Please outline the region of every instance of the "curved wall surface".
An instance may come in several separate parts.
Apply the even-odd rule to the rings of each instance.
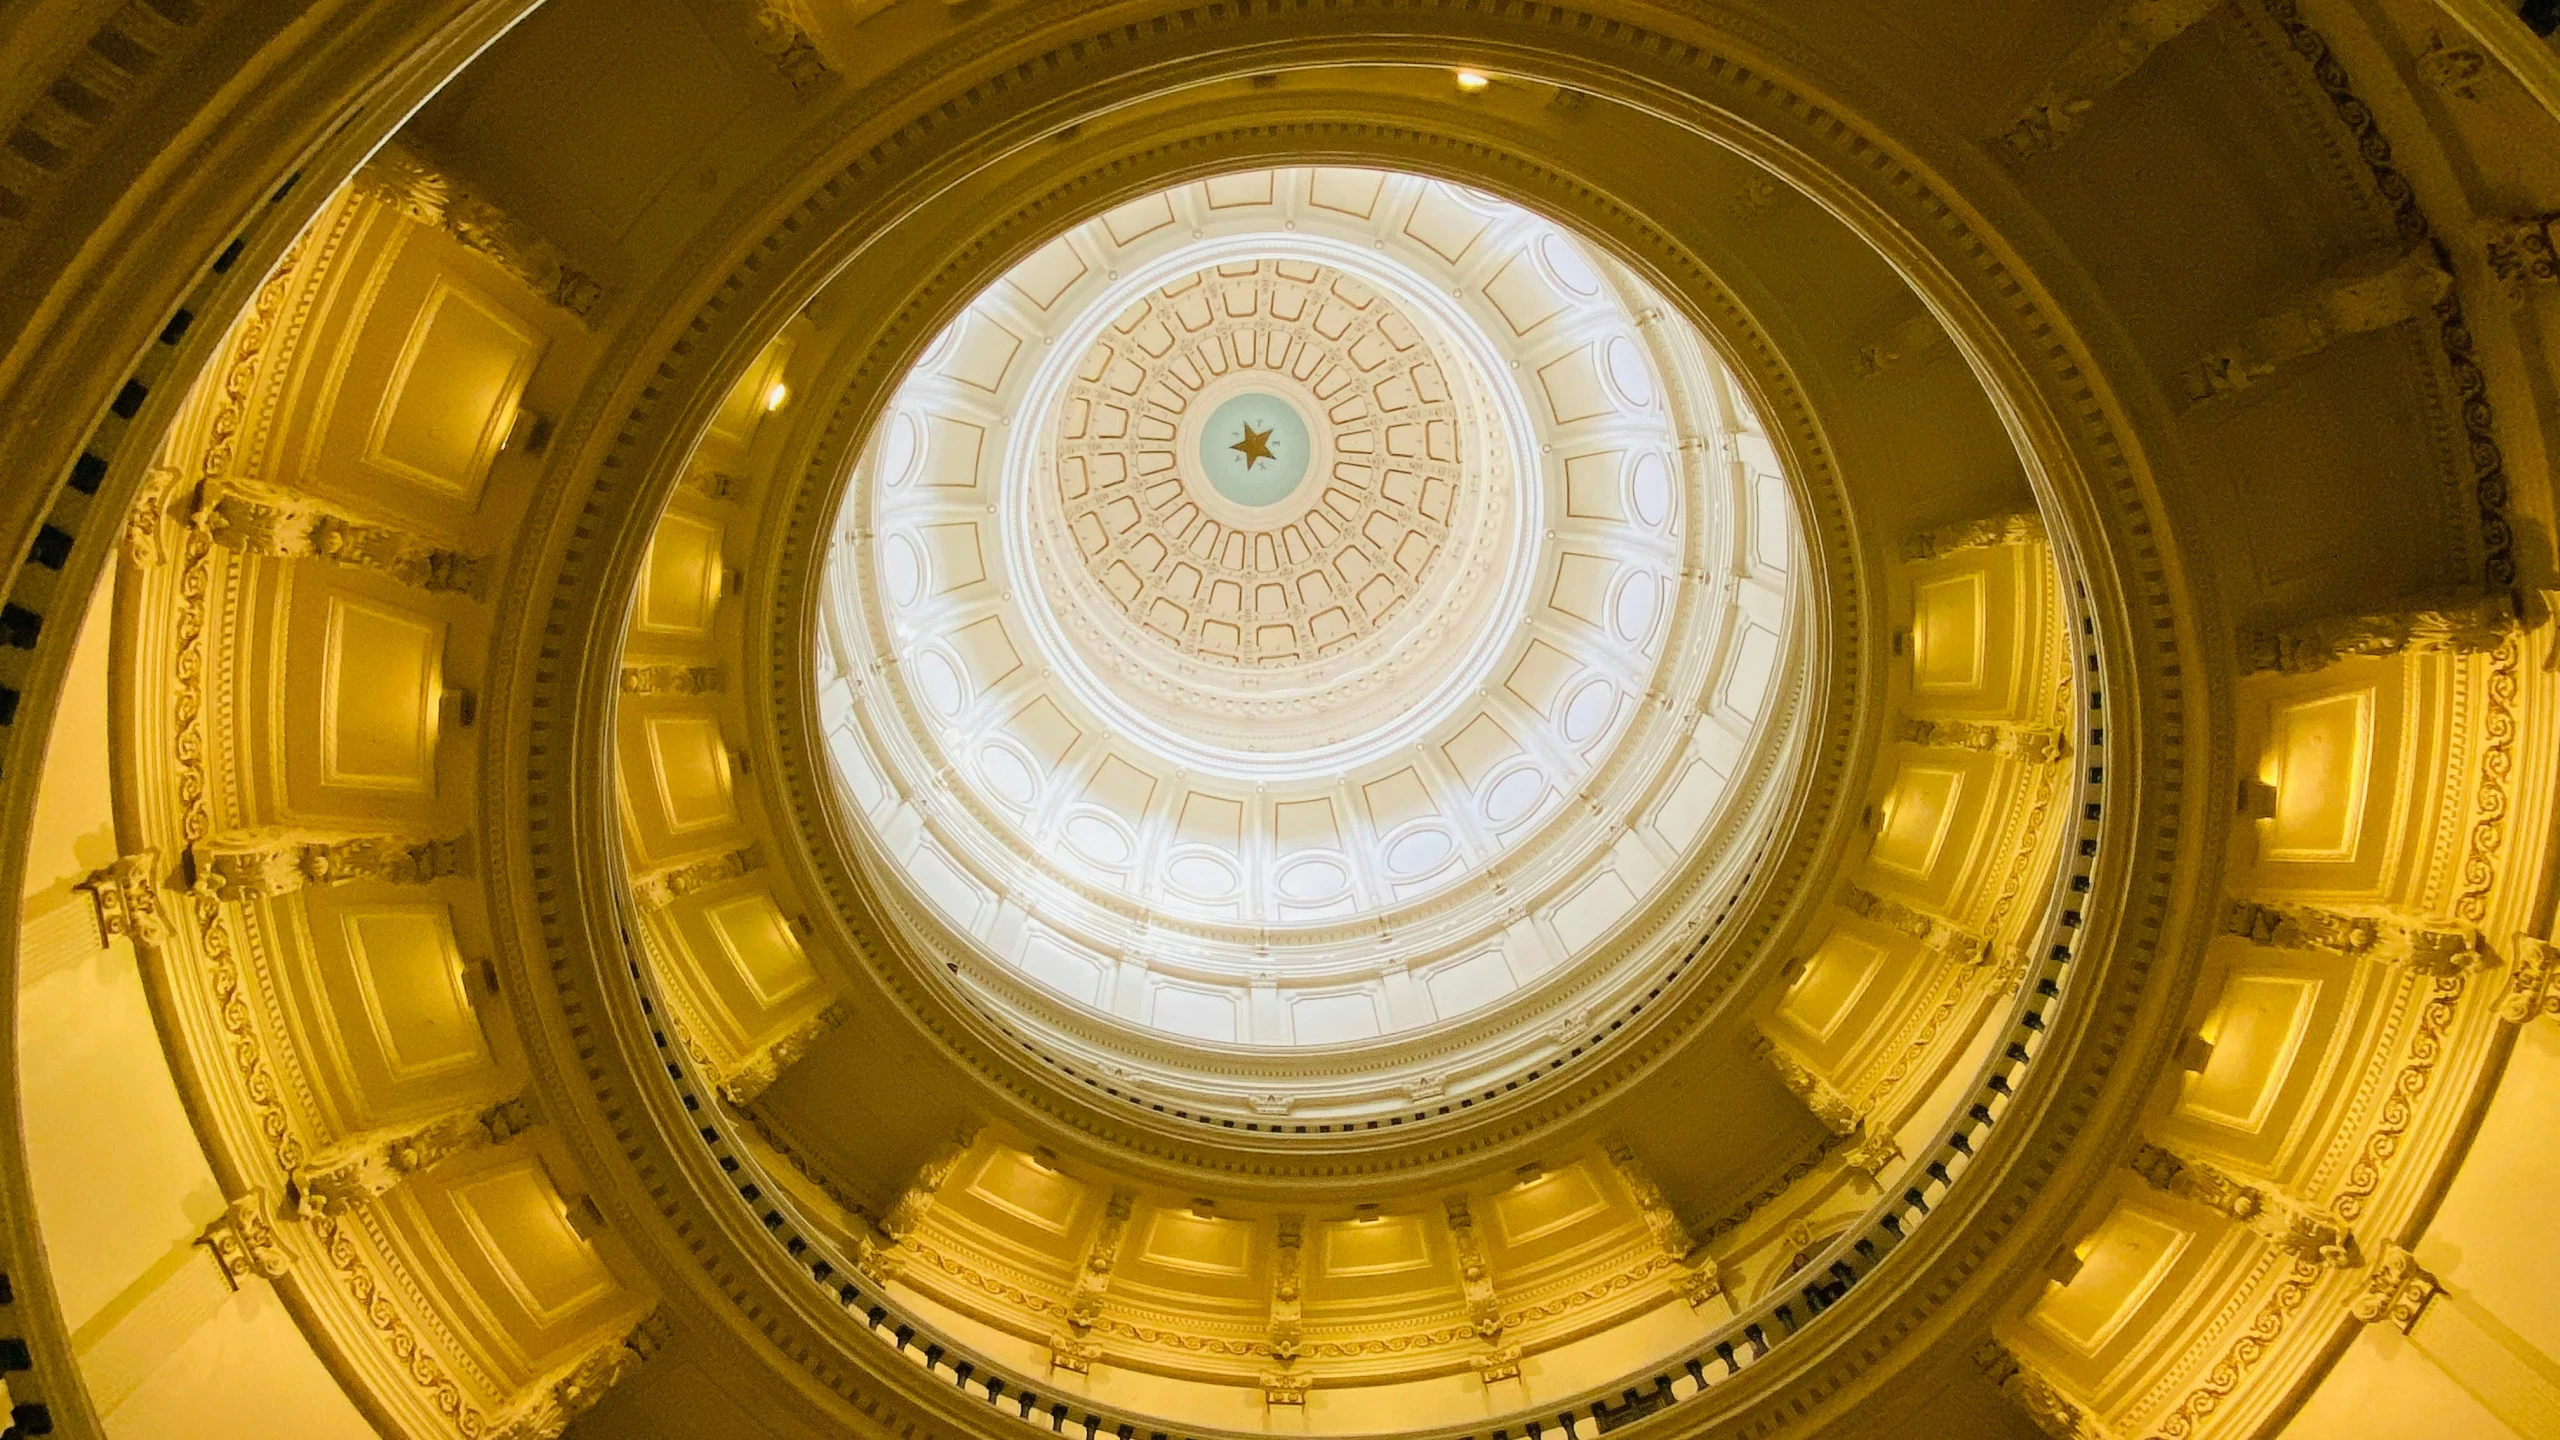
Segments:
[[[1555,1435],[2535,1436],[2560,1432],[2560,1322],[2536,1206],[2560,1181],[2541,1117],[2559,1080],[2550,344],[2560,319],[2560,50],[2485,0],[1727,10],[679,0],[304,7],[40,0],[1,20],[0,418],[9,594],[0,615],[0,855],[17,874],[0,1175],[0,1370],[13,1434],[545,1437]]]

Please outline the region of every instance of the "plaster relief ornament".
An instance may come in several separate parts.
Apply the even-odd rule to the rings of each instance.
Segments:
[[[1706,903],[1686,850],[1740,866],[1726,826],[1779,765],[1691,766],[1692,745],[1773,754],[1793,744],[1793,508],[1742,515],[1722,477],[1758,421],[1736,407],[1709,348],[1642,282],[1548,219],[1467,189],[1387,171],[1280,169],[1191,183],[1067,232],[982,294],[923,351],[849,477],[830,583],[836,614],[821,672],[855,678],[839,762],[855,834],[883,851],[881,873],[915,878],[916,933],[950,974],[1043,1035],[1043,1052],[1129,1096],[1186,1096],[1249,1133],[1320,1134],[1347,1117],[1427,1119],[1482,1080],[1509,1079],[1594,1041],[1590,1019],[1623,1004],[1588,987],[1633,978],[1680,927],[1648,920],[1644,943],[1584,962],[1662,896]],[[1680,778],[1677,826],[1640,882],[1610,860]],[[1752,613],[1720,536],[1768,536]],[[1009,902],[1036,915],[1037,937],[1000,938],[992,927]],[[1422,1036],[1469,1023],[1483,1033],[1424,1059]],[[911,800],[914,833],[879,830],[888,794]],[[688,693],[689,675],[625,674],[648,693]],[[1364,1053],[1356,1082],[1305,1055]],[[1565,946],[1553,959],[1525,959],[1538,926]],[[1536,984],[1551,993],[1497,1021],[1504,999]]]

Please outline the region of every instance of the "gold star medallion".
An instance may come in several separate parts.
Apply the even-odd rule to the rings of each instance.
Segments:
[[[1273,431],[1270,427],[1258,431],[1247,423],[1243,428],[1243,439],[1227,448],[1244,455],[1248,469],[1261,460],[1276,460],[1276,455],[1269,444]]]

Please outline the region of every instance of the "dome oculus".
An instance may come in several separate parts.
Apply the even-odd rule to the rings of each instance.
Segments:
[[[1048,603],[1036,609],[1089,703],[1193,767],[1270,780],[1283,768],[1323,768],[1411,737],[1414,717],[1457,684],[1474,683],[1492,649],[1486,627],[1523,589],[1535,501],[1511,483],[1525,438],[1486,426],[1504,407],[1458,318],[1421,299],[1413,278],[1344,254],[1333,259],[1240,258],[1174,275],[1136,292],[1091,338],[1053,403],[1036,384],[1025,405],[1056,410],[1053,450],[1019,457],[1022,470],[1054,477],[1055,511],[1043,485],[1025,487],[1021,532],[1038,538],[1027,568]],[[1284,235],[1297,249],[1323,251],[1323,238]]]
[[[1504,996],[1552,990],[1544,1011],[1637,961],[1620,937],[1676,929],[1662,905],[1702,894],[1698,867],[1722,864],[1794,711],[1793,518],[1768,450],[1701,340],[1633,277],[1545,219],[1459,187],[1371,170],[1280,169],[1199,181],[1135,201],[1062,235],[976,299],[926,351],[848,482],[849,531],[830,570],[833,751],[857,832],[906,891],[913,938],[1068,1054],[1180,1067],[1191,1046],[1380,1047],[1467,1017],[1471,1036],[1433,1061],[1457,1070],[1534,1045],[1538,1024],[1490,1021]],[[1410,1088],[1371,1058],[1358,1065],[1377,1095],[1293,1099],[1301,1115],[1407,1102]],[[1230,1098],[1241,1114],[1281,1089],[1343,1089],[1339,1071],[1300,1063]]]
[[[1261,508],[1287,501],[1297,492],[1309,472],[1309,428],[1295,406],[1268,391],[1254,389],[1235,394],[1217,407],[1204,423],[1196,454],[1200,469],[1218,493],[1241,507]],[[1240,596],[1232,608],[1241,608]]]

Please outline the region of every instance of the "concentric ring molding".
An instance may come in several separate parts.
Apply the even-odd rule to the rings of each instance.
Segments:
[[[1303,1097],[1306,1128],[1329,1134],[1354,1114],[1345,1104],[1366,1089],[1398,1123],[1429,1119],[1431,1106],[1407,1114],[1418,1092],[1446,1091],[1449,1099],[1516,1080],[1587,1037],[1571,1026],[1616,1013],[1607,995],[1657,985],[1666,946],[1691,947],[1698,925],[1687,913],[1728,888],[1733,867],[1747,863],[1758,832],[1719,833],[1733,815],[1764,825],[1774,812],[1764,793],[1794,752],[1789,726],[1801,715],[1797,652],[1805,624],[1791,590],[1797,560],[1790,516],[1761,514],[1778,480],[1757,429],[1730,398],[1693,336],[1664,318],[1658,298],[1635,292],[1622,301],[1603,275],[1607,262],[1575,259],[1589,278],[1586,316],[1523,286],[1513,271],[1530,253],[1578,243],[1525,213],[1429,182],[1359,170],[1252,172],[1214,182],[1256,190],[1264,199],[1222,207],[1196,183],[1168,193],[1227,232],[1205,244],[1213,257],[1257,255],[1267,245],[1313,253],[1381,231],[1369,246],[1344,252],[1360,267],[1389,262],[1421,267],[1407,284],[1469,293],[1500,278],[1514,306],[1537,303],[1547,324],[1527,326],[1498,312],[1458,322],[1514,331],[1511,341],[1487,335],[1474,346],[1505,386],[1570,384],[1609,347],[1625,362],[1658,350],[1636,379],[1646,399],[1584,414],[1593,402],[1576,389],[1572,422],[1545,419],[1543,406],[1492,429],[1523,432],[1504,443],[1534,480],[1504,548],[1518,552],[1490,609],[1477,600],[1475,655],[1452,655],[1461,683],[1406,709],[1361,765],[1356,754],[1323,757],[1337,771],[1303,776],[1297,757],[1279,755],[1266,771],[1249,755],[1230,761],[1234,775],[1192,776],[1182,752],[1166,750],[1110,719],[1112,697],[1091,701],[1051,679],[1080,665],[1030,598],[1063,585],[1068,593],[1047,602],[1073,608],[1085,599],[1082,573],[1053,576],[1036,567],[1059,522],[1039,510],[1053,475],[1035,453],[1057,383],[1039,380],[1084,363],[1087,334],[1131,328],[1166,276],[1194,272],[1193,245],[1119,241],[1097,221],[1082,226],[1035,257],[1045,305],[1016,283],[1001,284],[933,342],[922,372],[903,381],[883,446],[855,470],[847,543],[829,563],[829,649],[822,651],[819,690],[845,793],[872,856],[865,866],[902,924],[901,941],[931,974],[942,961],[958,968],[978,996],[1031,1022],[1058,1063],[1120,1078],[1118,1086],[1181,1110],[1215,1110],[1222,1126],[1301,1129],[1250,1118]],[[1025,750],[1003,717],[1036,714],[1101,746],[1102,762],[1175,796],[1128,820],[1147,826],[1135,848],[1160,860],[1170,851],[1169,822],[1203,804],[1242,812],[1247,831],[1269,830],[1284,804],[1338,818],[1345,803],[1358,815],[1364,784],[1424,791],[1458,780],[1458,765],[1417,764],[1422,739],[1439,748],[1483,734],[1511,739],[1521,755],[1506,767],[1486,764],[1476,789],[1491,794],[1512,777],[1542,777],[1549,801],[1509,832],[1477,833],[1477,856],[1441,866],[1455,876],[1432,876],[1364,902],[1344,901],[1303,916],[1272,909],[1186,914],[1180,897],[1142,889],[1156,865],[1144,862],[1098,886],[1056,868],[1021,831],[1074,798],[1053,776],[1048,806],[1025,815],[973,774],[988,748],[1007,758]],[[1134,1045],[1113,1025],[1051,996],[1025,1007],[1023,958],[1034,945],[1053,973],[1073,965],[1088,981],[1115,954],[1148,954],[1153,983],[1200,1004],[1227,991],[1229,1024],[1253,1006],[1256,1043],[1314,1042],[1305,1021],[1274,1034],[1263,1027],[1288,1024],[1293,997],[1313,993],[1318,1007],[1365,1006],[1386,1043],[1327,1047],[1322,1059],[1254,1057],[1223,1050],[1184,1053],[1175,1037]],[[1688,577],[1674,603],[1645,605],[1648,623],[1632,641],[1563,610],[1542,610],[1533,602],[1574,575],[1612,566],[1612,593],[1661,585],[1674,570]],[[1676,881],[1689,898],[1677,923],[1644,922],[1633,937],[1613,936],[1586,916],[1575,933],[1545,930],[1550,916],[1603,881],[1632,908],[1646,889]],[[1579,667],[1554,693],[1607,694],[1613,723],[1596,735],[1546,734],[1535,710],[1509,703],[1533,657],[1542,669]],[[1533,980],[1512,979],[1511,1017],[1476,1015],[1456,1033],[1429,1013],[1443,972],[1479,978],[1489,962],[1509,972],[1524,962],[1546,972]],[[1593,507],[1594,487],[1642,474],[1648,460],[1663,477],[1666,536],[1611,506]],[[911,669],[950,688],[971,654],[994,654],[1008,672],[983,693],[918,704]],[[1380,830],[1377,847],[1354,856],[1316,845],[1280,853],[1275,865],[1331,855],[1336,869],[1388,875],[1387,841],[1405,832]],[[1231,675],[1213,658],[1194,660],[1157,635],[1138,634],[1137,643],[1184,655],[1185,669],[1208,672],[1197,684],[1234,688],[1259,678],[1250,670]],[[1467,828],[1476,793],[1461,788],[1433,798],[1431,824]],[[917,456],[922,435],[932,435],[969,465],[966,484]],[[1339,185],[1360,216],[1301,209],[1311,186]],[[1767,687],[1736,690],[1747,655],[1772,661]],[[1014,418],[1005,469],[990,474],[987,437],[1005,435],[1006,415]],[[961,577],[926,597],[920,580],[928,543],[937,556],[930,569]],[[1506,484],[1507,465],[1469,479],[1454,498],[1466,505],[1468,493]],[[1447,257],[1407,231],[1416,224],[1454,227],[1437,242],[1457,250]],[[1267,860],[1256,841],[1226,861],[1250,875]],[[1437,643],[1410,657],[1391,654],[1368,664],[1440,663]],[[1158,481],[1165,510],[1190,504],[1178,482]],[[1412,990],[1400,1001],[1381,975],[1410,969]],[[867,562],[872,557],[915,559],[885,578]],[[1140,508],[1123,502],[1127,532],[1145,537]],[[1466,586],[1473,564],[1439,575],[1443,588]],[[1047,355],[1024,391],[1022,352]],[[1756,773],[1757,784],[1705,783],[1705,776]],[[1001,542],[1011,564],[1001,576],[984,552]],[[877,854],[893,832],[901,849],[893,861]],[[1167,213],[1147,234],[1182,230]],[[1099,999],[1090,983],[1073,996],[1090,1008]],[[1683,851],[1712,837],[1696,866]],[[1041,898],[991,906],[988,895]],[[1077,272],[1051,293],[1045,276]],[[1021,947],[998,958],[988,951],[1002,942]],[[1342,664],[1345,674],[1363,673],[1356,655]],[[1423,295],[1411,309],[1448,307]],[[919,872],[941,877],[938,888],[915,880]],[[1514,398],[1505,411],[1523,412],[1530,402]],[[1484,1008],[1481,995],[1452,1013]],[[1106,266],[1117,284],[1098,292]],[[1165,203],[1153,198],[1111,213]],[[1232,280],[1259,288],[1271,278]],[[1026,533],[1040,539],[1026,559]],[[1090,753],[1078,774],[1095,773]],[[1028,777],[1032,760],[1012,761]],[[1586,1021],[1557,1020],[1578,1010]]]
[[[1564,1113],[1664,1055],[1673,1039],[1691,1029],[1740,974],[1784,916],[1751,896],[1794,896],[1791,880],[1818,842],[1799,818],[1792,852],[1777,864],[1756,856],[1745,865],[1740,889],[1701,889],[1706,872],[1693,872],[1688,886],[1671,886],[1631,935],[1640,943],[1655,942],[1710,915],[1747,917],[1742,927],[1718,925],[1704,944],[1667,952],[1655,972],[1621,977],[1615,1010],[1584,1009],[1578,1023],[1590,1026],[1587,1040],[1568,1048],[1562,1078],[1544,1073],[1525,1078],[1515,1070],[1478,1094],[1449,1096],[1423,1116],[1435,1130],[1503,1123],[1497,1143],[1520,1142],[1545,1119],[1534,1112]],[[1259,1147],[1254,1161],[1208,1160],[1219,1141],[1238,1138],[1206,1127],[1223,1123],[1173,1102],[1123,1093],[1111,1078],[1076,1070],[1021,1036],[991,1037],[981,1028],[977,1040],[961,1045],[974,1064],[997,1068],[1014,1049],[1049,1073],[1035,1083],[1005,1082],[1043,1113],[1181,1164],[1211,1163],[1234,1174],[1289,1174],[1299,1162],[1276,1160],[1269,1146]],[[1826,713],[1832,760],[1817,749],[1789,787],[1774,788],[1781,751],[1764,749],[1755,771],[1735,776],[1738,790],[1760,793],[1760,804],[1793,807],[1798,815],[1826,816],[1833,791],[1824,770],[1836,774],[1853,725],[1847,707],[1855,701],[1842,676],[1861,659],[1859,651],[1834,625],[1828,677],[1811,683],[1800,702],[1813,714]],[[1399,155],[1395,147],[1417,139],[1412,133],[1380,127],[1297,125],[1222,132],[1214,143],[1248,147],[1223,156],[1196,141],[1146,150],[1151,163],[1184,166],[1169,179],[1230,170],[1296,154],[1337,152],[1345,144],[1370,144]],[[862,853],[844,837],[822,827],[807,847],[814,855],[812,888],[849,914],[888,914],[884,924],[897,926],[902,885],[859,880],[832,865],[831,855]],[[789,710],[805,704],[805,691],[793,676],[800,659],[777,649],[771,656],[768,689],[785,732],[773,778],[777,810],[799,808],[810,826],[838,824],[830,815],[805,816],[811,806],[793,797],[810,782],[792,767],[808,764],[812,773],[824,773],[825,760],[803,761],[790,732]],[[1801,428],[1791,437],[1771,436],[1790,475],[1807,466],[1798,493],[1830,520],[1830,534],[1846,534],[1845,514],[1820,456],[1823,446],[1798,403],[1788,405]],[[1836,547],[1824,558],[1828,583],[1804,586],[1804,599],[1817,607],[1846,608],[1860,591],[1850,554]],[[917,319],[912,311],[897,323],[923,331],[903,345],[876,337],[858,349],[875,384],[893,382],[904,373],[880,363],[883,355],[920,350],[942,322]],[[874,960],[879,978],[922,1007],[921,995],[943,981],[934,968],[885,954]],[[1317,1123],[1299,1146],[1314,1142],[1329,1155],[1320,1172],[1348,1176],[1368,1167],[1351,1156],[1369,1144]],[[819,388],[832,394],[841,386],[848,398],[832,416],[825,443],[843,447],[862,434],[860,388],[832,375]],[[1444,1140],[1428,1150],[1409,1135],[1393,1163],[1401,1167],[1441,1163],[1480,1148],[1486,1140]],[[1022,237],[1008,242],[1016,256],[1046,242],[1058,221],[1039,218],[1064,206],[1030,205],[1008,222]],[[1739,332],[1743,338],[1721,342],[1730,350],[1768,349],[1750,336],[1748,317],[1717,288],[1716,330]],[[804,484],[832,497],[834,477],[847,462],[820,449],[806,461]],[[936,1029],[946,1040],[990,1021],[955,988],[948,1012],[956,1017]],[[1135,183],[1088,195],[1086,213],[1113,207],[1155,186]],[[776,557],[778,594],[804,594],[809,582],[797,579],[799,559]],[[1765,367],[1755,382],[1783,397],[1792,385],[1782,370]],[[956,265],[936,281],[937,287],[972,295],[980,282],[963,280]],[[806,526],[823,544],[825,516],[800,509],[789,523]],[[1232,1051],[1218,1058],[1238,1086],[1254,1075]],[[1639,243],[1660,254],[1678,254],[1665,240],[1638,229]],[[1081,1083],[1087,1101],[1100,1100],[1101,1115],[1077,1111],[1073,1085]],[[1726,841],[1766,830],[1759,821],[1746,821],[1727,832]],[[1080,177],[1050,194],[1067,195],[1092,190],[1092,178]],[[1692,267],[1688,279],[1694,286],[1713,287],[1713,280]],[[1570,190],[1543,197],[1553,209],[1563,209]],[[1136,1119],[1145,1130],[1125,1131],[1114,1119]],[[1271,1127],[1245,1120],[1244,1128],[1267,1135]],[[1768,415],[1772,402],[1755,397],[1754,409]],[[1499,1017],[1503,1028],[1517,1033],[1518,1019]],[[1602,1055],[1609,1058],[1606,1073],[1593,1067]],[[1001,976],[981,975],[986,984],[1001,983]],[[904,917],[910,923],[922,919],[910,909]],[[1140,1142],[1147,1130],[1163,1138]],[[795,528],[784,543],[799,544]]]
[[[2030,291],[2004,278],[2006,268],[1979,239],[1979,230],[1956,217],[1910,173],[1834,114],[1714,58],[1627,27],[1566,25],[1469,13],[1469,23],[1514,33],[1551,49],[1599,59],[1626,79],[1640,71],[1667,90],[1683,86],[1719,93],[1772,134],[1791,134],[1873,188],[1863,195],[1823,183],[1806,166],[1795,173],[1826,192],[1826,199],[1861,216],[1861,230],[1891,236],[1898,260],[1922,276],[1924,292],[1938,302],[1976,362],[1995,372],[2019,430],[2031,436],[2042,493],[2083,560],[2104,629],[2130,637],[2128,602],[2137,598],[2146,617],[2174,624],[2156,556],[2141,538],[2152,524],[2122,437],[2086,373],[2089,366],[2053,326]],[[650,463],[656,477],[648,486],[598,488],[589,498],[585,537],[558,532],[557,605],[541,607],[551,636],[527,635],[531,645],[552,647],[534,675],[533,694],[514,698],[509,727],[534,757],[522,812],[498,819],[492,839],[528,860],[552,958],[563,1010],[546,1012],[556,1059],[580,1051],[597,1102],[576,1098],[583,1086],[552,1084],[577,1113],[601,1120],[596,1104],[618,1117],[623,1159],[599,1167],[640,1180],[684,1163],[670,1137],[642,1119],[629,1100],[648,1091],[631,1083],[643,1055],[639,1050],[607,1051],[588,1018],[610,992],[597,990],[610,967],[592,964],[587,938],[610,934],[611,914],[599,897],[610,884],[613,857],[591,837],[575,860],[589,899],[583,906],[550,834],[576,833],[566,817],[593,804],[596,766],[575,763],[598,745],[599,719],[569,704],[574,687],[593,680],[570,657],[597,669],[597,649],[579,646],[572,634],[597,635],[612,607],[596,602],[621,592],[636,561],[636,531],[654,507],[633,502],[673,482],[673,474]],[[2005,1170],[1996,1200],[1989,1185],[1978,1186],[1953,1220],[1988,1210],[1987,1224],[1950,1226],[1934,1232],[1963,1240],[1925,1243],[1967,1271],[2018,1218],[2026,1197],[2060,1165],[2062,1143],[2093,1117],[2086,1100],[2077,1100],[2068,1113],[2044,1113],[2044,1104],[2023,1106],[1991,1168]],[[643,379],[654,361],[626,354],[634,380],[615,409],[629,414],[629,427],[615,443],[566,452],[618,474],[634,474],[646,453],[675,441],[683,414],[704,414],[714,386],[734,365],[702,364],[706,352],[697,341],[677,340],[656,380]],[[2139,737],[2150,748],[2140,768],[2153,786],[2182,761],[2174,743],[2178,696],[2160,691],[2162,667],[2174,678],[2176,655],[2122,646],[2142,697],[2141,717],[2166,719],[2169,745],[2147,725]],[[1875,1339],[1904,1333],[1938,1307],[1905,1286],[1879,1284],[1858,1292],[1827,1325],[1842,1340],[1889,1303],[1900,1312]],[[2142,1034],[2131,1008],[2103,1004],[2104,1028],[2092,1036],[2076,1016],[2057,1035],[2075,1069],[2113,1064],[2124,1041]],[[2148,936],[2156,935],[2166,915],[2166,864],[2144,847],[2140,883],[2125,858],[2100,893],[2129,895]],[[1055,50],[1051,74],[1081,78],[1084,64],[1126,75],[1151,42],[1144,28],[1103,35],[1082,57]],[[1830,1392],[1873,1362],[1873,1346],[1856,1359],[1837,1343],[1819,1348],[1820,1375],[1782,1366],[1807,1401]],[[2156,843],[2178,834],[2168,795],[2138,784],[2120,769],[2111,783],[2140,806],[2133,825]],[[1254,40],[1253,13],[1185,12],[1181,38],[1195,55],[1205,39],[1231,32],[1240,43]],[[713,302],[699,323],[706,332],[734,336],[719,348],[737,360],[763,327],[734,322],[729,304]],[[2111,988],[2140,979],[2150,962],[2142,952],[2117,955],[2101,942],[2097,977]],[[656,1181],[647,1181],[662,1198],[646,1207],[706,1219],[735,1238],[738,1227]],[[835,1350],[834,1342],[792,1320],[786,1348],[803,1354]],[[1403,41],[1402,53],[1416,60],[1447,58],[1456,47],[1449,42]],[[959,138],[960,121],[946,118],[911,130],[911,140]],[[863,167],[865,181],[903,170],[918,146]],[[738,1302],[768,1330],[786,1323],[769,1302],[748,1298]],[[2092,909],[2090,930],[2102,942],[2114,936],[2121,911]],[[1058,93],[1034,88],[1035,71],[1011,72],[1024,77],[1006,84],[1014,100]],[[2135,584],[2129,596],[2117,590],[2119,572],[2098,560],[2127,555]],[[1249,71],[1258,57],[1200,59],[1194,76],[1223,66]],[[773,295],[757,264],[738,276],[737,288]],[[1410,168],[1458,169],[1444,151],[1436,156],[1396,160]],[[1769,1396],[1781,1382],[1774,1368],[1736,1397]],[[819,1363],[825,1378],[862,1392],[870,1387],[835,1369],[841,1360]],[[2076,472],[2107,476],[2103,500],[2069,478]],[[735,1275],[736,1255],[713,1254],[701,1262],[713,1273]],[[608,553],[591,548],[589,541],[617,512],[626,519],[601,531],[615,540]],[[627,1046],[633,1021],[617,1004],[606,1011]],[[1480,177],[1492,188],[1524,191],[1516,174]],[[1949,258],[1944,269],[1923,263],[1920,237]],[[939,102],[892,105],[896,114],[938,112]],[[1604,92],[1620,88],[1589,71],[1580,76],[1586,88]],[[2042,1098],[2077,1085],[2065,1076],[2045,1080]],[[1818,528],[1826,548],[1846,538],[1835,522]],[[667,1259],[678,1273],[692,1273],[697,1263],[670,1250]],[[957,116],[969,116],[976,101],[965,94],[955,102]],[[791,303],[777,294],[759,307],[771,313]],[[807,253],[796,234],[775,246]],[[1793,407],[1773,407],[1770,413],[1801,421]],[[1301,37],[1294,41],[1303,56],[1316,49]],[[532,583],[537,571],[518,571],[518,583]],[[601,415],[589,411],[579,429],[594,425]],[[2033,1129],[2032,1144],[2009,1139]],[[750,1257],[749,1266],[766,1269],[771,1261]],[[2134,814],[2135,806],[2117,805],[2115,815]],[[586,1040],[565,1031],[574,1021]],[[2111,851],[2124,858],[2134,846]]]

